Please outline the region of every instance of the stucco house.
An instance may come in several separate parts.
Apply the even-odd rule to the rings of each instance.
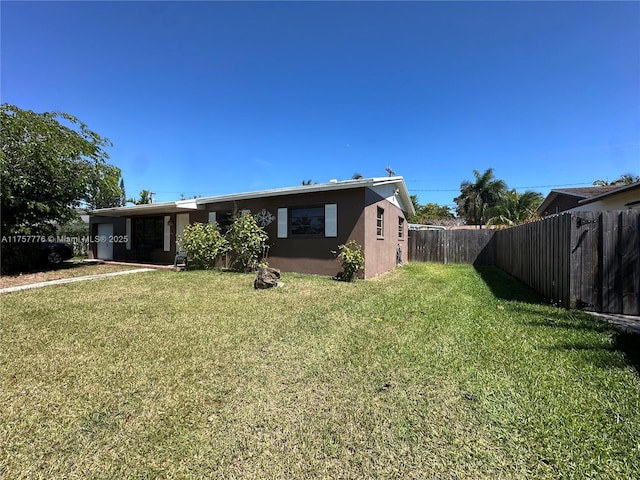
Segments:
[[[310,273],[324,275],[335,275],[341,268],[333,253],[339,245],[355,239],[363,248],[365,259],[365,278],[371,278],[394,268],[398,263],[407,261],[408,224],[406,217],[415,213],[404,179],[399,176],[327,182],[326,183],[168,202],[92,210],[90,222],[91,250],[90,257],[121,261],[145,261],[158,264],[172,264],[176,254],[176,240],[187,224],[198,222],[217,222],[222,229],[229,225],[234,212],[250,211],[269,235],[268,265],[286,272]]]
[[[640,208],[640,181],[630,185],[577,188],[553,189],[537,209],[539,216],[546,216],[567,211],[591,211],[624,210],[635,208]]]

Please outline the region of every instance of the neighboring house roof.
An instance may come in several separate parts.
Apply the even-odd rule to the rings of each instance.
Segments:
[[[100,216],[122,216],[134,214],[153,214],[179,212],[187,210],[197,210],[203,208],[205,204],[287,195],[307,193],[328,192],[339,190],[368,187],[375,188],[389,186],[395,188],[395,193],[399,198],[400,207],[410,215],[416,214],[403,177],[395,176],[339,181],[332,181],[328,183],[279,188],[260,191],[197,198],[193,199],[131,206],[96,209],[89,213]]]
[[[599,187],[587,187],[573,188],[553,189],[547,196],[537,209],[538,214],[542,216],[557,213],[568,210],[593,197],[601,197],[612,192],[620,189],[620,186],[601,186]],[[553,206],[562,204],[558,211],[549,211]]]
[[[580,204],[586,204],[601,200],[605,198],[610,198],[636,190],[640,191],[640,181],[629,185],[617,186],[605,192],[600,191],[599,193],[579,201]],[[603,188],[609,188],[607,187],[600,187]]]

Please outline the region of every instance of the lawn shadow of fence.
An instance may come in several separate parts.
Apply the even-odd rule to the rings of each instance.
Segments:
[[[550,318],[539,319],[540,312],[533,306],[553,305],[536,292],[521,282],[495,266],[486,266],[474,265],[475,269],[495,297],[502,300],[521,303],[510,307],[524,313],[530,312],[532,316],[528,324],[535,327],[593,331],[601,333],[609,332],[611,336],[611,345],[600,347],[604,350],[623,353],[627,364],[635,368],[636,372],[640,375],[640,334],[629,332],[579,310],[568,310],[558,307],[558,314]],[[589,345],[568,344],[563,347],[570,349],[594,349]],[[619,367],[618,362],[612,360],[609,365],[600,364],[599,367]],[[527,305],[531,306],[530,310]]]
[[[497,267],[484,265],[473,265],[476,271],[495,297],[503,300],[521,302],[538,305],[542,305],[549,304],[539,294],[524,284]]]

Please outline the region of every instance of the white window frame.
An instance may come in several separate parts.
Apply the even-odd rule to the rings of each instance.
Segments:
[[[377,206],[376,215],[376,234],[377,238],[384,238],[384,219],[385,209],[379,206]]]

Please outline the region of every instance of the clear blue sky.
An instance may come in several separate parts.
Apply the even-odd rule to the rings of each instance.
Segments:
[[[348,179],[357,172],[365,176],[386,176],[385,166],[404,176],[409,190],[421,201],[452,205],[462,180],[473,180],[473,171],[493,167],[498,178],[521,190],[528,187],[546,194],[552,186],[585,186],[598,179],[612,180],[627,172],[640,175],[640,2],[498,3],[420,2],[251,2],[1,2],[1,100],[34,111],[64,111],[77,116],[96,132],[113,140],[109,162],[121,168],[129,197],[144,188],[154,191],[159,202],[197,195],[205,196],[299,185],[304,180]]]

